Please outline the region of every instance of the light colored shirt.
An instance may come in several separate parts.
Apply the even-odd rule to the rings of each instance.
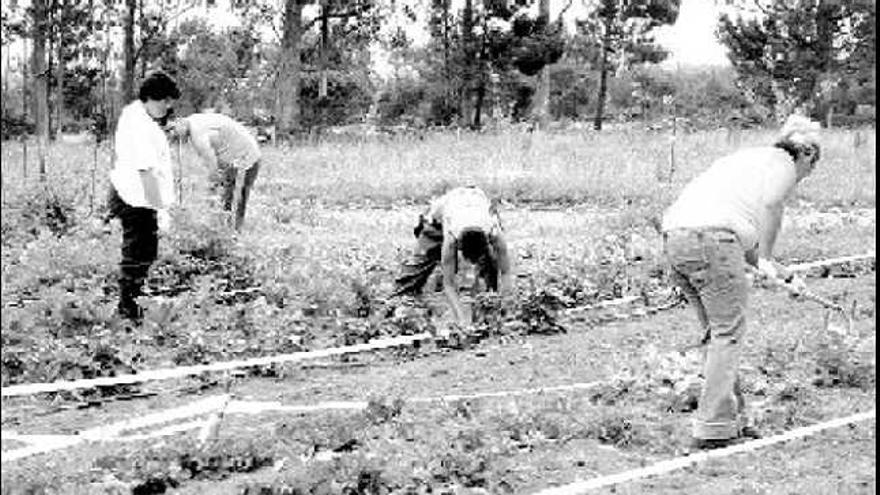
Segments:
[[[173,180],[173,169],[170,148],[166,137],[160,126],[150,117],[142,101],[136,100],[123,108],[118,121],[114,139],[115,162],[110,174],[110,181],[123,201],[133,207],[144,207],[154,209],[166,208],[176,201]],[[142,171],[150,171],[157,180],[160,205],[152,205],[147,202],[141,177]]]
[[[797,184],[795,164],[790,155],[781,149],[767,146],[744,149],[717,160],[705,171],[687,184],[676,201],[663,214],[662,231],[668,231],[680,228],[718,227],[730,229],[735,232],[746,250],[756,248],[766,229],[775,227],[764,225],[766,217],[765,212],[769,207],[780,206]]]
[[[464,229],[473,228],[479,228],[488,235],[493,233],[498,226],[497,217],[491,213],[491,201],[481,189],[474,187],[459,187],[451,190],[442,196],[434,200],[431,205],[428,214],[430,220],[439,222],[443,225],[444,235],[450,235],[454,238],[459,238]]]
[[[189,126],[190,138],[194,148],[203,158],[212,154],[221,168],[231,166],[244,170],[248,169],[261,158],[261,154],[256,137],[242,124],[225,115],[217,113],[197,113],[186,116]]]

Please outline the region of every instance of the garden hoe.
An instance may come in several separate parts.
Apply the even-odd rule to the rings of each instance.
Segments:
[[[848,310],[847,308],[807,289],[796,290],[792,285],[777,278],[769,281],[771,285],[781,287],[789,292],[792,297],[796,299],[806,299],[820,304],[827,309],[824,318],[824,330],[833,332],[842,335],[852,335],[854,328],[854,321],[856,310],[856,300],[853,301],[852,308]],[[831,322],[831,314],[837,313],[846,319],[846,327]]]
[[[778,278],[768,280],[770,285],[783,288],[794,298],[799,299],[806,299],[821,304],[826,310],[823,320],[823,328],[826,332],[830,331],[838,335],[853,335],[854,329],[854,322],[856,311],[856,301],[854,300],[852,306],[849,310],[839,304],[809,290],[804,289],[798,290],[791,285]],[[685,353],[690,350],[703,347],[707,344],[710,339],[710,334],[708,330],[701,340],[696,344],[685,347],[680,352]],[[838,314],[845,318],[846,322],[845,327],[839,324],[834,323],[831,318],[833,314]],[[757,272],[749,266],[748,273],[754,276]]]

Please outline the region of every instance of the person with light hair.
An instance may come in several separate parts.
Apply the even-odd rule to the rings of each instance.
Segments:
[[[255,180],[260,167],[261,152],[256,138],[244,125],[225,115],[218,113],[195,113],[186,117],[177,119],[169,124],[168,129],[173,138],[183,140],[188,138],[194,150],[213,175],[215,186],[222,188],[221,197],[223,211],[234,211],[234,228],[239,231],[243,223],[250,190]]]
[[[512,290],[511,269],[507,246],[497,213],[484,191],[476,187],[455,187],[433,200],[426,213],[420,215],[418,224],[413,232],[417,240],[410,258],[402,264],[401,273],[395,281],[396,285],[395,295],[407,294],[414,295],[420,294],[437,265],[441,266],[443,290],[457,323],[467,326],[470,322],[459,297],[456,277],[459,272],[459,252],[465,261],[473,264],[477,270],[476,284],[485,284],[485,288],[505,295]]]
[[[663,213],[662,228],[664,252],[672,280],[678,286],[695,309],[704,332],[703,342],[707,345],[704,369],[704,381],[692,432],[692,447],[703,449],[727,446],[739,438],[759,436],[746,417],[744,399],[739,387],[738,364],[746,326],[746,314],[749,283],[747,276],[748,264],[761,276],[770,279],[781,279],[797,290],[804,290],[803,281],[795,277],[783,266],[773,260],[772,253],[782,221],[784,201],[793,194],[798,183],[811,174],[820,158],[819,124],[804,117],[793,115],[787,119],[774,145],[739,150],[714,162],[709,168],[686,185],[674,203]]]

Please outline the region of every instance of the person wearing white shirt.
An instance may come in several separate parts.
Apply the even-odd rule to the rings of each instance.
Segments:
[[[256,178],[260,165],[261,153],[256,138],[244,125],[225,115],[218,113],[195,113],[183,118],[177,119],[169,125],[170,134],[175,138],[183,140],[188,138],[193,148],[204,163],[215,176],[222,189],[222,206],[225,211],[235,211],[234,228],[239,231],[242,226],[250,190]]]
[[[142,311],[137,302],[150,267],[156,259],[158,251],[158,230],[167,228],[169,220],[167,210],[176,200],[174,193],[171,154],[167,139],[158,122],[167,117],[175,100],[181,96],[177,85],[169,76],[161,72],[154,72],[143,81],[139,90],[139,99],[125,106],[122,110],[117,124],[114,141],[115,155],[114,166],[110,173],[111,188],[109,205],[110,217],[117,217],[122,224],[123,235],[119,282],[119,298],[118,311],[121,316],[137,323],[142,319]]]
[[[466,326],[470,321],[460,300],[456,281],[459,254],[478,269],[478,281],[484,282],[486,288],[504,295],[512,292],[511,266],[507,246],[497,212],[484,191],[476,187],[455,187],[433,201],[426,214],[420,215],[419,223],[413,232],[417,240],[410,258],[402,264],[400,275],[395,279],[396,289],[393,295],[419,295],[435,268],[439,265],[442,272],[443,290],[457,322]]]
[[[744,414],[744,398],[739,388],[738,363],[745,331],[748,290],[747,265],[752,265],[759,275],[772,279],[781,278],[798,290],[803,290],[803,281],[793,277],[789,271],[772,260],[772,252],[780,228],[785,200],[793,194],[797,184],[812,172],[820,158],[819,124],[804,117],[794,115],[789,117],[774,145],[743,149],[717,160],[705,171],[687,184],[677,199],[664,213],[662,225],[664,248],[672,281],[681,288],[691,305],[695,307],[707,346],[704,371],[705,379],[692,430],[693,447],[701,449],[724,447],[743,437],[757,437]]]

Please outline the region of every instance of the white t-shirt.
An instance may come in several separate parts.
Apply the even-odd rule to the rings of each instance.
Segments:
[[[160,126],[150,117],[142,101],[136,100],[123,108],[119,118],[115,134],[115,162],[110,174],[110,180],[122,200],[130,206],[157,209],[167,208],[176,201],[173,180],[173,169],[170,148],[166,137]],[[151,171],[157,180],[161,205],[152,205],[147,203],[140,174],[147,170]]]
[[[200,155],[213,152],[220,167],[231,166],[244,170],[249,169],[261,156],[256,138],[244,125],[225,115],[217,113],[195,113],[184,118],[188,121],[191,142]]]
[[[459,238],[463,230],[470,228],[477,228],[488,234],[493,233],[498,226],[497,217],[491,213],[491,201],[481,189],[474,187],[457,187],[432,202],[428,215],[431,220],[438,221],[443,225],[444,235],[449,235],[455,238]]]
[[[754,249],[767,226],[762,225],[763,213],[768,206],[780,203],[796,185],[796,170],[791,156],[781,149],[767,146],[744,149],[717,160],[707,170],[687,184],[678,198],[664,213],[662,227],[664,231],[680,228],[718,227],[731,229],[736,233],[745,249]]]

